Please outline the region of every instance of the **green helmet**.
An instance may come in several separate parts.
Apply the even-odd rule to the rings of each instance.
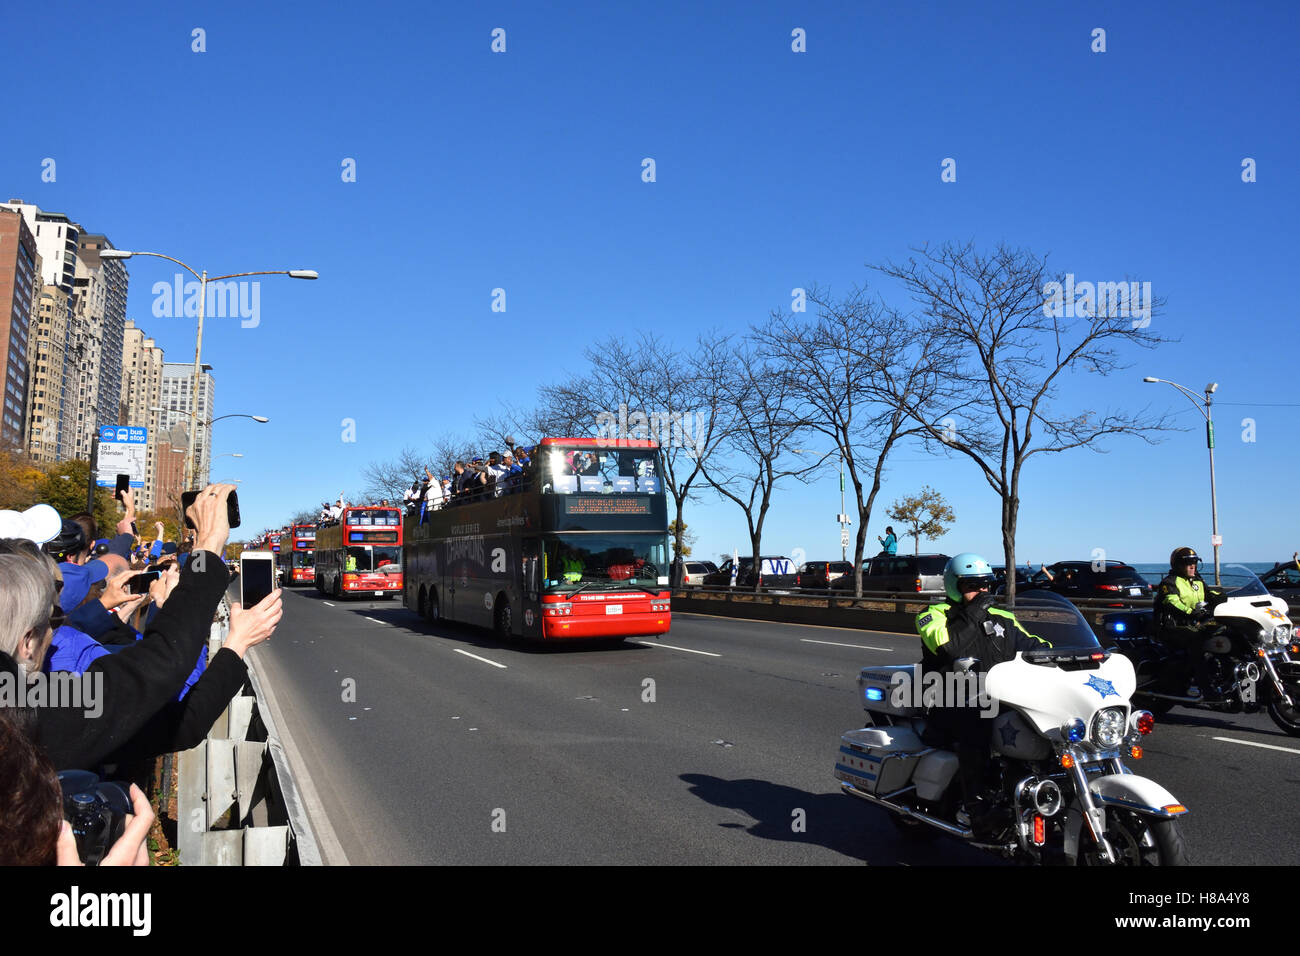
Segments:
[[[985,585],[991,589],[996,581],[991,567],[983,557],[975,553],[967,552],[951,557],[944,570],[944,585],[947,596],[952,603],[960,603],[963,599],[963,591],[972,589],[970,584]]]

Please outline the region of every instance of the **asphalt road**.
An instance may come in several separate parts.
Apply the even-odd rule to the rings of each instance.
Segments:
[[[285,618],[272,641],[253,652],[293,744],[290,758],[310,800],[328,820],[322,841],[326,862],[362,864],[484,863],[997,865],[999,860],[946,839],[918,845],[898,835],[883,812],[842,795],[830,771],[840,733],[862,725],[854,678],[862,665],[919,660],[916,637],[676,614],[671,632],[655,644],[545,649],[502,643],[488,633],[447,625],[433,630],[395,601],[340,602],[299,589],[285,593]],[[1146,741],[1146,758],[1129,766],[1163,784],[1192,810],[1182,821],[1194,862],[1205,864],[1300,864],[1293,799],[1300,781],[1300,741],[1280,733],[1264,715],[1226,717],[1175,709]]]

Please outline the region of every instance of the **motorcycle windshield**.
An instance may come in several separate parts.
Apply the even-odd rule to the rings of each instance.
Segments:
[[[1101,650],[1100,645],[1094,632],[1076,606],[1063,596],[1052,591],[1035,590],[1017,594],[1014,606],[1008,606],[1025,629],[1034,636],[1051,643],[1053,651],[1075,650],[1082,651]]]
[[[1218,587],[1229,597],[1268,596],[1269,592],[1257,575],[1244,565],[1238,564],[1221,565]],[[1205,569],[1203,576],[1207,583],[1213,586],[1213,569]]]

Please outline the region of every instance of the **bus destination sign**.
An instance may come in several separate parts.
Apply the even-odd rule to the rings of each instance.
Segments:
[[[598,496],[566,496],[564,514],[569,515],[651,515],[650,503],[650,496],[600,495]]]

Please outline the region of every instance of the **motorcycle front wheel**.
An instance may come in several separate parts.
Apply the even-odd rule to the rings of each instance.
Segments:
[[[1269,702],[1267,709],[1270,717],[1278,727],[1291,736],[1300,737],[1300,708],[1294,703],[1289,707],[1280,700],[1274,699]],[[1293,702],[1300,701],[1300,682],[1288,681],[1285,686],[1287,693],[1291,698]]]
[[[1115,865],[1126,866],[1183,866],[1190,864],[1186,846],[1176,819],[1157,819],[1114,807],[1106,807],[1106,834],[1117,857]],[[1094,844],[1082,852],[1079,861],[1082,865],[1097,866],[1110,865]]]

